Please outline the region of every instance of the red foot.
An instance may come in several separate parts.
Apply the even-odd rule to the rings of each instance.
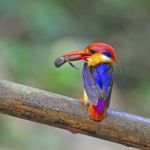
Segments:
[[[80,100],[80,101],[83,106],[84,107],[88,107],[89,105],[88,101],[87,103],[82,97]]]

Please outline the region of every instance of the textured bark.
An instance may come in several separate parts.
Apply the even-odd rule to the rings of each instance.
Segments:
[[[107,117],[101,122],[96,122],[90,119],[88,116],[87,110],[83,109],[81,105],[78,100],[48,92],[29,87],[21,85],[6,81],[0,80],[0,111],[1,113],[29,120],[57,127],[69,130],[73,133],[80,133],[114,142],[123,144],[124,145],[146,150],[150,150],[150,120],[142,117],[127,113],[118,111],[117,110],[109,109]]]

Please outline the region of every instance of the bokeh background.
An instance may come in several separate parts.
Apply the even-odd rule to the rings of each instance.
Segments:
[[[115,67],[114,76],[114,80],[115,84],[113,90],[113,94],[111,103],[111,107],[124,111],[129,112],[150,118],[150,69],[150,1],[144,0],[127,0],[123,1],[119,0],[78,0],[74,1],[68,0],[61,0],[57,1],[53,0],[0,0],[0,78],[46,90],[76,98],[81,98],[83,88],[80,75],[81,69],[77,71],[66,64],[62,68],[58,69],[54,67],[53,63],[56,57],[69,51],[84,47],[91,42],[98,41],[109,43],[116,49],[118,56],[118,63]],[[27,121],[4,115],[0,115],[0,150],[51,150],[100,150],[119,150],[134,149],[117,144],[94,138],[78,134],[74,135],[67,131],[48,126]],[[80,68],[82,67],[82,63],[74,63]]]

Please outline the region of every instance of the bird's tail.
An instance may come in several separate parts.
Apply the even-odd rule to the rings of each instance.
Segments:
[[[104,100],[99,100],[97,106],[95,106],[91,104],[90,103],[89,110],[89,114],[92,119],[96,121],[100,121],[105,117],[107,112],[107,108]]]

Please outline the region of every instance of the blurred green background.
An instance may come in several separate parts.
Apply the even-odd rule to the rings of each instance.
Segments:
[[[150,46],[150,1],[144,0],[127,0],[123,1],[115,0],[78,0],[74,1],[66,0],[61,0],[57,1],[51,0],[0,0],[0,78],[46,90],[80,99],[83,87],[81,82],[80,71],[76,71],[68,65],[65,65],[59,69],[55,68],[53,64],[55,58],[69,51],[84,47],[90,43],[96,41],[105,42],[110,44],[116,49],[118,56],[118,63],[115,67],[114,77],[115,83],[112,96],[111,107],[143,116],[149,118],[150,116],[150,99],[149,101],[150,93]],[[89,150],[93,149],[96,150],[125,150],[128,149],[124,146],[82,135],[73,135],[67,131],[11,117],[4,115],[0,115],[0,150],[51,150],[79,150],[84,149]],[[82,63],[74,63],[81,69]]]

